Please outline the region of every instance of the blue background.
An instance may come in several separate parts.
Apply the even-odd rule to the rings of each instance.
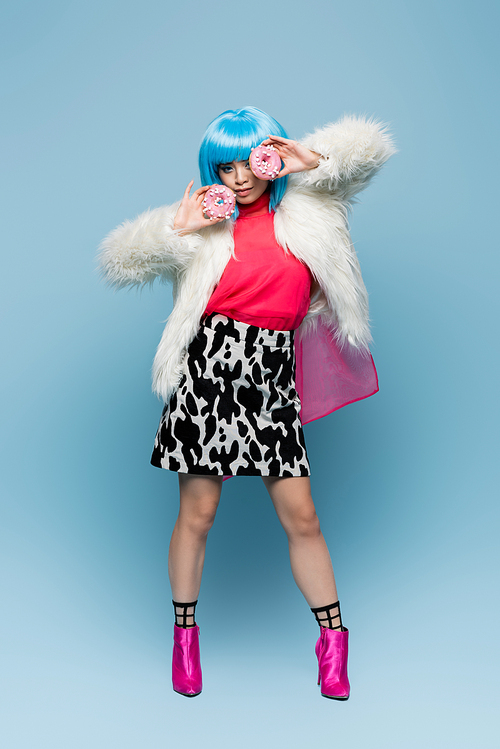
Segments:
[[[5,11],[1,29],[2,145],[2,495],[1,736],[5,749],[159,749],[165,747],[341,747],[371,749],[497,747],[491,713],[499,704],[494,667],[498,652],[499,610],[495,582],[498,475],[498,139],[497,58],[498,4],[491,2],[332,1],[227,3],[91,0],[85,3],[18,1]],[[149,390],[151,361],[171,304],[170,288],[114,293],[104,287],[95,270],[95,247],[110,229],[147,208],[174,201],[196,173],[197,147],[207,123],[223,110],[248,104],[270,111],[295,138],[348,112],[371,115],[390,123],[400,149],[355,207],[350,225],[370,296],[381,392],[306,428],[313,471],[313,492],[336,571],[345,620],[351,631],[351,700],[344,704],[321,699],[315,684],[317,625],[291,578],[285,538],[260,479],[228,481],[209,544],[199,609],[205,689],[197,700],[187,700],[170,691],[172,615],[167,574],[168,541],[177,513],[177,476],[148,466],[161,407]]]

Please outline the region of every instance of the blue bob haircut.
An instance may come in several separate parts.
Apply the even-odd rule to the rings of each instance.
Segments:
[[[264,112],[254,107],[248,107],[238,110],[227,110],[212,121],[209,125],[202,140],[199,153],[199,166],[202,185],[222,184],[218,171],[219,165],[230,163],[234,161],[245,161],[249,158],[251,149],[257,146],[270,135],[275,135],[288,138],[286,131],[276,120]],[[286,190],[288,179],[287,175],[271,182],[269,211],[275,209],[281,201]],[[237,208],[233,216],[237,218]]]

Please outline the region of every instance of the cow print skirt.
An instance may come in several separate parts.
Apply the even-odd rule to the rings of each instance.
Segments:
[[[295,387],[295,367],[293,331],[272,331],[236,321],[215,312],[203,321],[196,337],[189,346],[185,364],[185,371],[178,388],[164,408],[156,436],[151,462],[155,466],[183,473],[220,476],[249,475],[289,477],[311,475],[299,413],[301,406]]]

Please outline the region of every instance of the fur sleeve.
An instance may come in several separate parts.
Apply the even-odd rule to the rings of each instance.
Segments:
[[[331,191],[340,199],[349,200],[358,192],[366,187],[372,178],[382,166],[396,151],[391,137],[386,127],[372,119],[350,116],[346,117],[306,136],[301,142],[308,148],[320,154],[322,158],[318,167],[298,175],[300,183],[306,186],[312,186]]]
[[[151,283],[159,276],[164,280],[174,280],[177,274],[188,266],[202,240],[198,234],[181,235],[172,227],[179,203],[170,206],[166,206],[146,211],[133,221],[126,221],[110,233],[102,242],[99,249],[99,267],[102,274],[109,284],[119,288],[127,286],[136,286]]]

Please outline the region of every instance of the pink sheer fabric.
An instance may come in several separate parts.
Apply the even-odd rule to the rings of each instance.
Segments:
[[[301,417],[302,425],[323,417],[344,406],[375,394],[378,390],[378,377],[371,354],[363,354],[353,347],[347,344],[342,349],[332,336],[328,328],[319,320],[316,329],[304,335],[298,335],[295,341],[296,361],[296,388],[302,403]]]

